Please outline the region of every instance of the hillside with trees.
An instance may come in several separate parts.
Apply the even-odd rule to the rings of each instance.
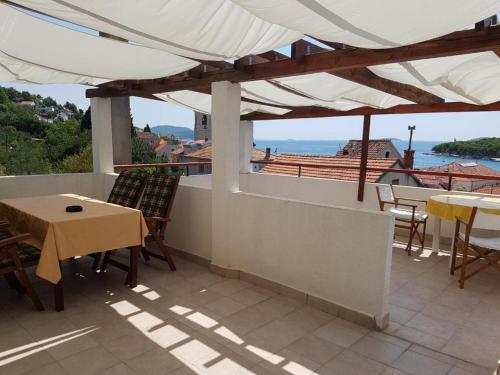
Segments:
[[[477,158],[500,158],[500,138],[482,138],[466,141],[459,141],[444,143],[434,146],[432,150],[434,152],[443,154],[456,155],[464,157]]]
[[[12,88],[0,87],[0,175],[15,175],[61,173],[80,173],[92,171],[91,118],[90,107],[85,112],[72,103],[59,104],[53,99],[49,97],[44,98],[39,95],[33,95],[26,91],[20,92]],[[134,163],[165,162],[164,158],[158,161],[153,149],[141,140],[135,138],[135,133],[131,131]]]

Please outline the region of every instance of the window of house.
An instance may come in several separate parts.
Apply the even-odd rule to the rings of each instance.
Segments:
[[[385,158],[389,158],[390,156],[390,151],[386,151],[385,154]]]
[[[392,185],[398,185],[400,184],[399,179],[393,179],[391,182]]]
[[[205,172],[205,165],[199,165],[199,173],[202,174]]]

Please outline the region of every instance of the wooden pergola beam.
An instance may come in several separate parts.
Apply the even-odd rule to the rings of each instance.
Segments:
[[[199,79],[173,77],[160,80],[141,80],[142,89],[149,93],[184,90],[190,90],[210,86],[212,82],[222,81],[239,82],[270,79],[274,78],[320,72],[336,72],[356,68],[364,68],[369,66],[457,55],[495,50],[500,48],[500,27],[497,26],[478,31],[474,30],[468,30],[456,32],[443,37],[411,45],[387,49],[341,49],[306,55],[300,62],[292,59],[273,61],[245,66],[240,70],[204,72]],[[100,89],[88,89],[86,97],[104,96]]]
[[[310,118],[333,117],[346,116],[382,115],[395,114],[432,113],[457,112],[470,112],[493,111],[500,111],[500,102],[496,102],[488,105],[476,105],[459,102],[445,102],[426,105],[416,104],[400,105],[385,109],[381,109],[369,107],[362,107],[347,111],[341,111],[318,107],[296,107],[289,112],[283,115],[276,115],[256,112],[241,116],[242,120],[258,121],[271,120],[282,120],[287,119]]]

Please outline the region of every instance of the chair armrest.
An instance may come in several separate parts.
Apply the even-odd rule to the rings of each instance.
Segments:
[[[170,218],[158,217],[146,217],[144,218],[146,222],[170,222],[171,220]]]
[[[397,199],[402,200],[415,202],[419,202],[427,204],[427,200],[416,199],[410,198],[406,198],[400,197]]]
[[[465,225],[466,226],[470,224],[462,218],[458,216],[456,217],[456,221],[460,223]]]
[[[27,233],[18,235],[2,240],[0,240],[0,248],[14,244],[16,244],[22,241],[24,241],[31,238],[31,235]]]
[[[4,229],[9,227],[10,225],[10,223],[6,221],[0,221],[0,229]]]
[[[381,201],[382,203],[387,204],[391,204],[397,207],[401,206],[405,207],[409,207],[415,210],[417,207],[417,205],[413,205],[409,204],[399,203],[387,201]]]

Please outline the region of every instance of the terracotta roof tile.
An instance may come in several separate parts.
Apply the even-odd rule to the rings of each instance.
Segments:
[[[458,173],[484,175],[489,175],[500,176],[500,172],[479,163],[467,162],[453,162],[451,163],[426,169],[430,171]],[[425,186],[429,187],[442,188],[448,186],[448,177],[440,176],[427,176],[421,175],[419,178]],[[484,180],[485,179],[463,178],[452,178],[452,188],[457,190],[466,189],[470,189],[471,182]]]
[[[325,165],[334,165],[340,167],[358,167],[360,164],[360,158],[354,158],[330,156],[297,155],[295,154],[281,154],[274,157],[273,161],[281,162],[298,163]],[[359,170],[351,169],[333,169],[306,167],[301,167],[301,176],[310,177],[349,180],[353,181],[359,179]],[[261,169],[261,173],[293,175],[298,175],[299,167],[293,166],[285,166],[268,164]],[[397,166],[399,160],[386,158],[368,159],[368,167],[374,167],[389,168]],[[367,182],[377,182],[384,173],[384,172],[367,171]]]
[[[209,146],[202,148],[187,155],[184,156],[188,158],[193,158],[211,160],[212,158],[212,147],[210,144]],[[255,159],[259,160],[264,158],[265,156],[265,152],[254,148],[253,151],[252,155],[252,159]]]
[[[377,140],[369,140],[368,149],[368,158],[381,158],[381,153],[385,151],[389,146],[393,146],[391,139],[381,139]],[[361,158],[361,140],[350,140],[342,149],[337,152],[336,156],[348,157],[353,158]],[[343,154],[347,151],[347,155]]]
[[[489,194],[500,195],[500,185],[485,185],[474,189],[474,192]]]

